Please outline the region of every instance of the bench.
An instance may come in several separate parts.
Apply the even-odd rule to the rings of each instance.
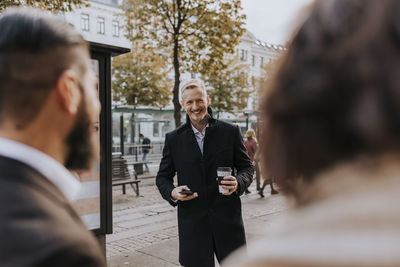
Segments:
[[[126,160],[122,158],[113,158],[112,161],[112,186],[122,186],[122,190],[123,194],[126,194],[126,184],[130,184],[133,189],[136,193],[137,196],[139,196],[139,186],[140,180],[138,180],[137,176],[135,171],[133,171],[133,178],[132,176],[128,169],[128,165]]]

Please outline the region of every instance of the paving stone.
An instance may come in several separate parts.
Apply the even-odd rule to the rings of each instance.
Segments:
[[[141,185],[140,189],[141,197],[137,197],[134,193],[127,190],[127,194],[123,195],[121,190],[113,188],[113,234],[107,236],[107,257],[109,266],[175,266],[179,265],[177,258],[178,248],[178,234],[176,209],[173,207],[162,198],[154,184],[154,178],[152,179],[146,179],[146,186]],[[255,238],[263,234],[263,226],[268,226],[272,224],[283,210],[287,209],[287,205],[281,195],[270,195],[268,190],[265,191],[265,198],[260,198],[255,189],[255,182],[250,189],[253,193],[241,196],[242,204],[242,211],[247,234],[249,239]],[[147,262],[149,265],[142,265],[141,262]]]

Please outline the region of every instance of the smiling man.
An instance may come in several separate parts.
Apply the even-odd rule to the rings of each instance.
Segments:
[[[163,156],[156,179],[157,186],[164,199],[174,206],[178,206],[179,250],[179,261],[184,266],[214,266],[214,254],[220,263],[230,252],[246,243],[242,217],[240,196],[251,183],[253,174],[252,163],[247,155],[239,127],[216,119],[212,117],[212,110],[208,107],[210,101],[203,82],[199,80],[190,80],[181,86],[181,105],[187,113],[187,123],[166,135]],[[226,175],[221,183],[225,193],[220,193],[217,179],[217,167],[230,167],[234,172],[230,175]],[[177,174],[177,187],[173,182],[174,175]]]

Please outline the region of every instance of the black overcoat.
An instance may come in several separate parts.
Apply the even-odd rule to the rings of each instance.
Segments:
[[[209,126],[206,130],[202,155],[190,123],[189,117],[187,115],[187,123],[166,135],[163,156],[156,179],[157,186],[164,199],[174,206],[178,205],[179,251],[179,259],[181,264],[185,266],[214,266],[214,250],[217,256],[218,260],[222,260],[232,251],[246,243],[245,234],[242,217],[240,196],[251,183],[253,175],[253,166],[247,154],[240,131],[238,126],[209,117]],[[239,185],[238,191],[229,196],[224,196],[218,192],[216,167],[230,167],[236,170],[235,176]],[[198,197],[189,201],[180,201],[176,203],[171,200],[171,193],[174,188],[173,181],[176,172],[178,186],[186,185],[193,191],[198,193]],[[210,108],[208,114],[212,114]]]

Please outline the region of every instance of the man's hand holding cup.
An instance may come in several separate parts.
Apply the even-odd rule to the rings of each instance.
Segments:
[[[229,167],[218,167],[217,170],[217,179],[219,187],[219,192],[224,195],[230,195],[235,192],[238,188],[238,184],[236,179],[235,177],[231,175],[232,171],[233,170]]]

